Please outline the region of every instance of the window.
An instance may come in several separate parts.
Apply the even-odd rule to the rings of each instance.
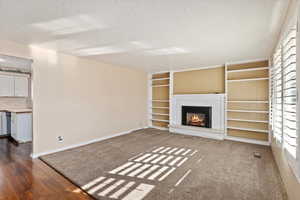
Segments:
[[[297,107],[297,96],[296,73],[296,43],[297,29],[294,25],[280,42],[274,53],[273,58],[273,65],[271,71],[271,78],[270,82],[271,88],[270,92],[271,98],[271,104],[270,108],[271,112],[270,118],[271,122],[271,128],[273,133],[273,137],[281,144],[281,146],[286,154],[291,167],[295,170],[296,174],[299,178],[300,170],[297,170],[296,164],[299,159],[300,155],[297,155],[297,136],[297,119],[296,115]]]

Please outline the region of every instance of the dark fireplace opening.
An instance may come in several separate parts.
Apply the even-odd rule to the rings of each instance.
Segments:
[[[209,128],[211,128],[211,107],[193,106],[182,106],[182,125],[193,126]]]

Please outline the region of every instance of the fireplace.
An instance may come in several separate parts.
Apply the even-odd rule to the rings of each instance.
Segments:
[[[225,95],[223,94],[183,94],[178,95],[173,95],[171,101],[170,126],[170,132],[178,133],[186,135],[190,135],[222,140],[225,138]],[[187,113],[190,113],[193,117],[193,113],[199,114],[203,114],[206,116],[194,116],[192,123],[187,123]],[[203,119],[204,117],[204,125],[203,123]],[[202,120],[202,123],[198,122]]]
[[[208,128],[211,128],[211,123],[212,115],[211,117],[212,107],[193,106],[182,106],[182,125],[193,126]]]

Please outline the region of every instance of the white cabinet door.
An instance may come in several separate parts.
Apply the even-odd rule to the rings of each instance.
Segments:
[[[14,77],[12,76],[0,75],[0,96],[14,96]]]
[[[0,118],[1,118],[0,125],[1,123],[1,128],[0,128],[2,132],[1,131],[0,135],[6,135],[7,133],[7,123],[6,112],[0,112],[1,117]]]
[[[11,127],[11,133],[10,131],[11,137],[13,137],[16,141],[20,141],[19,140],[17,132],[18,131],[17,126],[17,114],[15,113],[11,113],[11,125],[10,123]]]
[[[14,77],[14,83],[15,81],[14,87],[15,85],[14,90],[14,96],[21,97],[28,97],[28,78],[26,77]]]
[[[11,113],[11,135],[16,141],[21,143],[26,142],[32,141],[32,114],[30,113]]]

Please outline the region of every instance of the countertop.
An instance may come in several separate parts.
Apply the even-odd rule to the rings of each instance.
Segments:
[[[5,112],[20,113],[32,113],[32,109],[30,108],[2,108],[4,109],[0,108],[0,112]]]

